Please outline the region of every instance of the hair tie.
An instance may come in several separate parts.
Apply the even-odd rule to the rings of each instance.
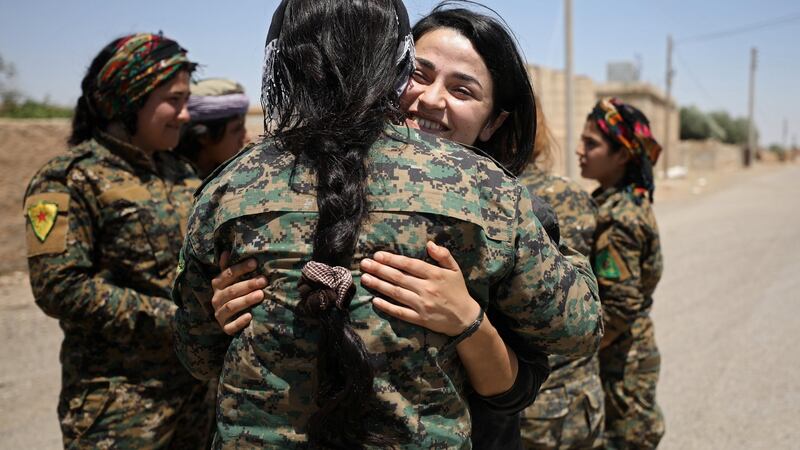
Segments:
[[[349,300],[352,295],[349,291],[353,285],[353,278],[350,270],[340,266],[330,266],[326,264],[314,261],[310,261],[302,268],[302,276],[308,280],[314,283],[320,284],[332,290],[336,293],[336,297],[335,306],[341,310],[346,310]],[[323,300],[320,305],[320,309],[323,310],[330,306]]]

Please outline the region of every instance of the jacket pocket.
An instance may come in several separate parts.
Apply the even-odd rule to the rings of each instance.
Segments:
[[[112,398],[112,388],[110,384],[106,382],[94,383],[88,386],[78,395],[68,400],[68,409],[61,421],[62,430],[64,434],[65,444],[68,448],[77,448],[81,447],[81,439],[92,430],[110,403]]]

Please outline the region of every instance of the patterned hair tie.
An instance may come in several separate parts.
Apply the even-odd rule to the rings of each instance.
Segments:
[[[353,284],[353,278],[350,270],[340,266],[333,267],[326,264],[314,261],[310,261],[303,267],[302,272],[303,277],[314,283],[320,284],[336,292],[337,295],[335,305],[339,310],[346,310],[348,301],[351,295],[349,292]],[[328,305],[323,303],[319,306],[323,310],[327,309]]]

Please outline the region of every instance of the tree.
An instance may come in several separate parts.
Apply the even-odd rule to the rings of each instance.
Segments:
[[[703,112],[694,106],[681,108],[679,113],[680,119],[680,139],[697,140],[707,139],[711,136],[711,132],[708,120]]]
[[[725,137],[722,139],[725,143],[737,145],[746,145],[748,140],[748,132],[749,122],[747,118],[742,117],[736,118],[732,118],[728,112],[723,111],[710,112],[709,117],[721,127],[725,132]],[[758,133],[756,129],[756,137]]]

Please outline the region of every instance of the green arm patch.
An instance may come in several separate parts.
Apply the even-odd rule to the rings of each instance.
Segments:
[[[598,253],[595,259],[594,270],[596,276],[608,279],[619,279],[621,274],[620,268],[611,254],[607,247]]]

